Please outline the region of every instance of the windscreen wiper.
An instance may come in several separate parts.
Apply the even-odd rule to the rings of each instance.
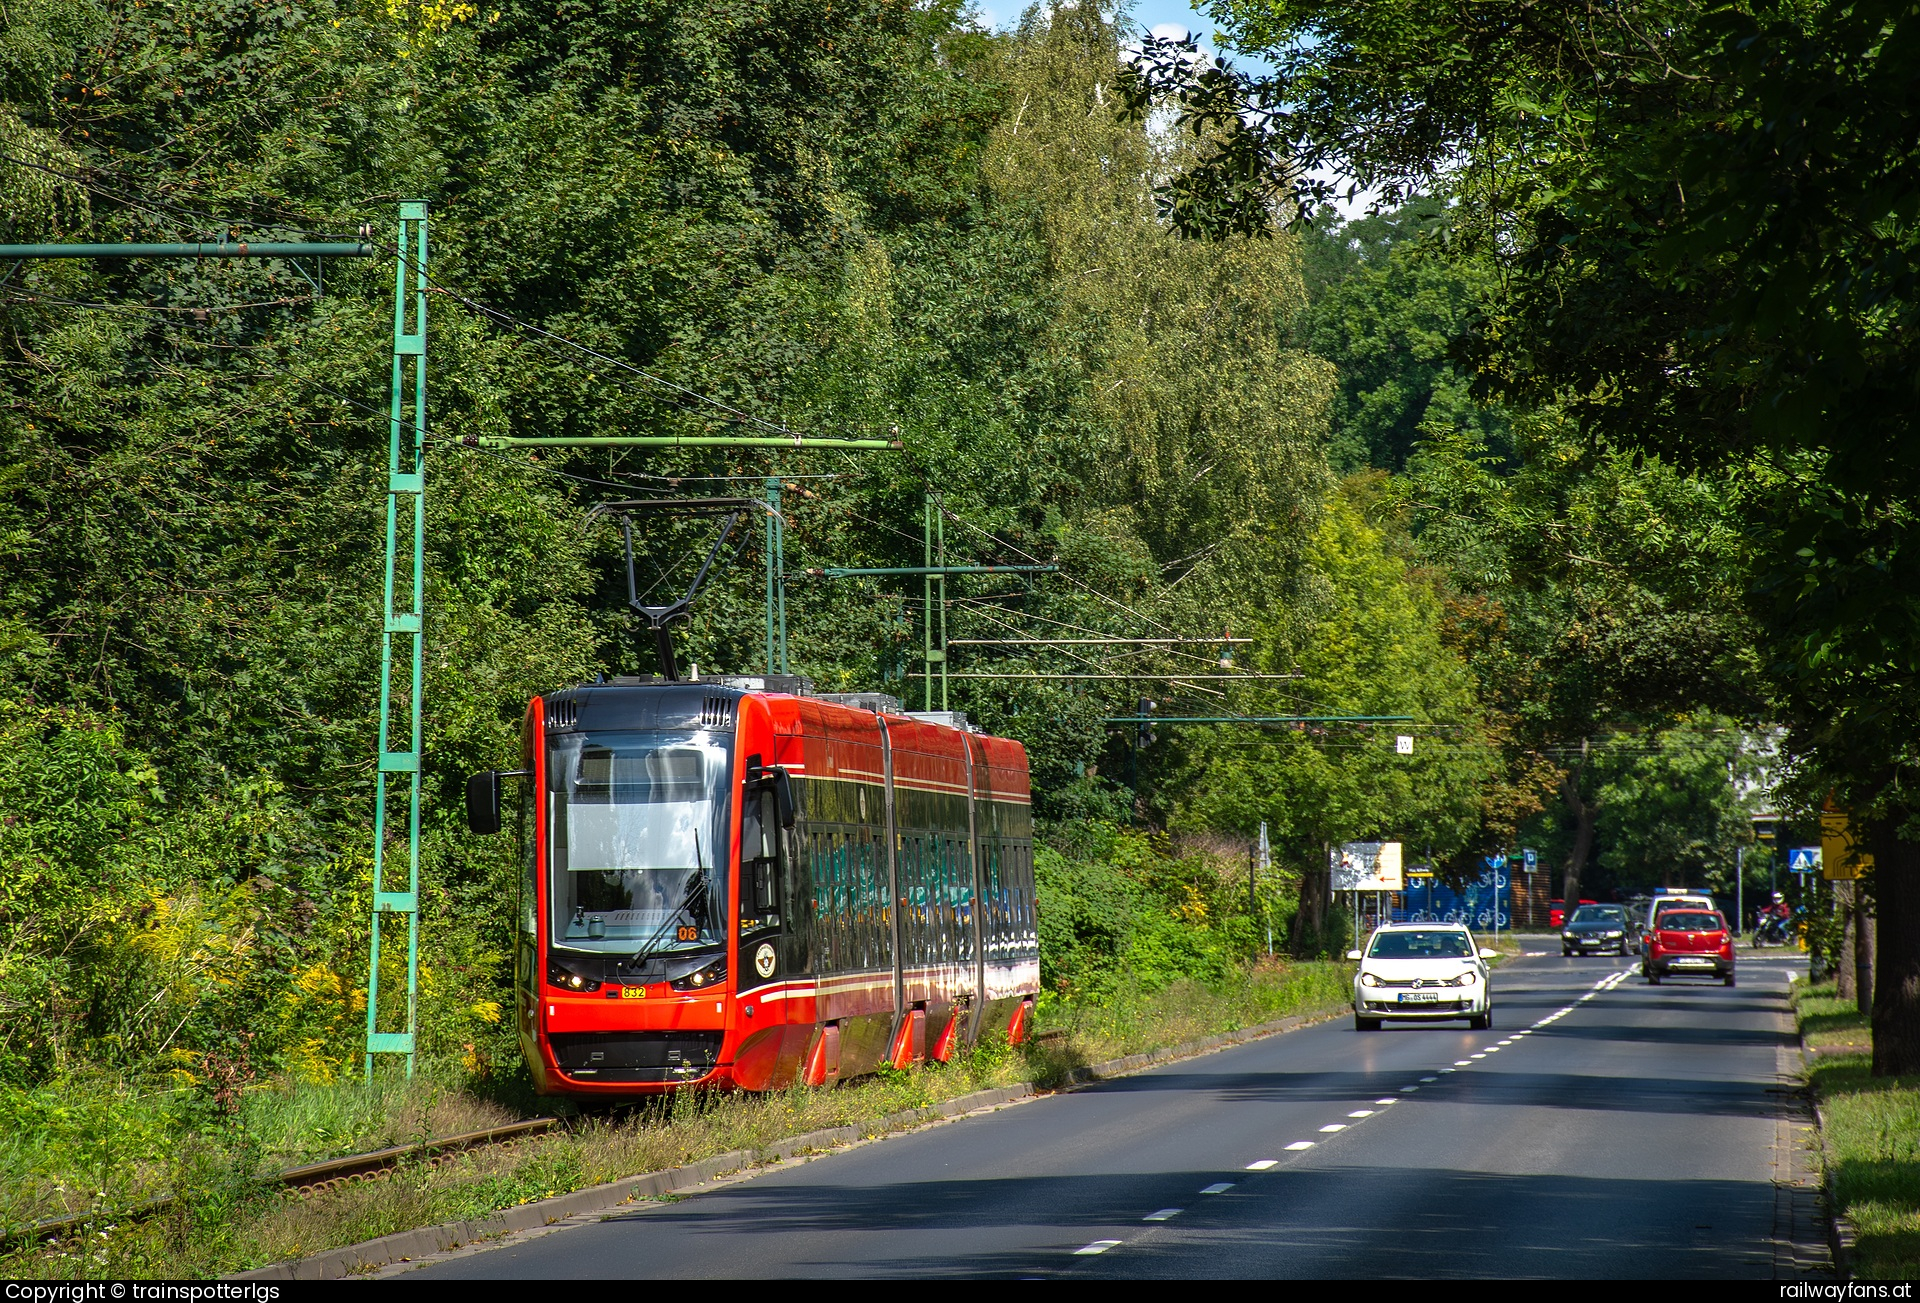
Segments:
[[[696,899],[708,895],[707,873],[697,831],[694,836],[696,851],[696,876],[688,880],[681,903],[668,913],[661,923],[629,960],[629,965],[638,965],[652,957],[670,930],[676,926],[681,915],[693,919],[691,907]]]

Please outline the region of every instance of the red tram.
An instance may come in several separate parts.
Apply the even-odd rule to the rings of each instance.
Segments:
[[[1022,1041],[1039,984],[1028,774],[1024,747],[938,718],[900,714],[892,699],[764,690],[767,680],[737,678],[703,681],[612,679],[534,698],[524,717],[522,771],[474,775],[468,790],[469,823],[477,833],[499,831],[502,777],[519,777],[521,857],[515,973],[518,1039],[541,1092],[626,1097],[727,1082],[755,1091],[824,1082],[928,1059],[940,1061],[991,1031]]]

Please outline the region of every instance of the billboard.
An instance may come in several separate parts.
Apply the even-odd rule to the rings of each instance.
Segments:
[[[1329,853],[1333,891],[1402,891],[1402,844],[1398,842],[1359,842],[1344,844]]]
[[[1462,923],[1473,929],[1508,929],[1512,924],[1510,913],[1512,907],[1506,856],[1489,857],[1484,873],[1456,889],[1431,877],[1408,887],[1404,896],[1404,906],[1393,911],[1394,921]]]

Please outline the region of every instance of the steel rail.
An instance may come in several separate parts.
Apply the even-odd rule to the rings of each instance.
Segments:
[[[297,1166],[263,1179],[263,1184],[289,1188],[305,1193],[384,1174],[410,1158],[420,1156],[441,1157],[466,1150],[544,1133],[561,1124],[559,1118],[548,1116],[475,1131]],[[170,1194],[149,1199],[129,1209],[113,1212],[97,1210],[36,1221],[16,1230],[0,1232],[0,1247],[48,1239],[102,1221],[123,1222],[150,1216],[171,1207],[178,1197]]]

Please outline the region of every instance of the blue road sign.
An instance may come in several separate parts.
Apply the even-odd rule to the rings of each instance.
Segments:
[[[1802,847],[1789,849],[1789,871],[1796,874],[1806,874],[1820,871],[1822,853],[1820,847]]]
[[[1536,871],[1537,865],[1537,852],[1532,849],[1524,849],[1523,854],[1525,871],[1529,873]]]

